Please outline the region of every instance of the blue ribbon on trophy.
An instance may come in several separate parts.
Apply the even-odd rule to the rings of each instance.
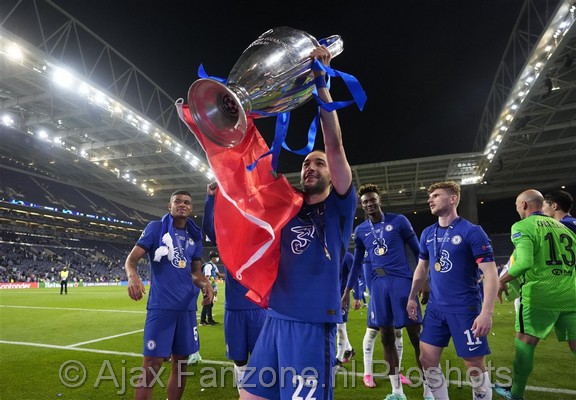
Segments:
[[[330,112],[354,104],[362,111],[367,98],[365,93],[359,82],[354,76],[325,66],[316,60],[312,61],[308,56],[313,48],[321,44],[326,46],[334,57],[341,53],[344,47],[339,36],[335,35],[318,41],[313,37],[305,32],[286,27],[278,27],[265,32],[245,50],[227,79],[208,75],[201,64],[198,70],[199,80],[193,83],[189,93],[190,110],[195,121],[204,135],[215,143],[224,147],[232,147],[242,141],[246,132],[247,118],[255,118],[276,116],[275,136],[269,151],[263,154],[254,162],[246,167],[251,172],[261,158],[272,155],[272,173],[276,174],[278,159],[281,148],[300,155],[305,155],[312,151],[319,123],[320,109],[309,127],[307,144],[301,149],[293,150],[285,142],[289,124],[291,110],[314,98],[320,107]],[[312,68],[325,70],[330,85],[330,77],[343,79],[354,100],[324,103],[317,95],[312,72]]]

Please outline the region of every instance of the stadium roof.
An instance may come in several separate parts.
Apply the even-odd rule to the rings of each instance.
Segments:
[[[91,190],[112,199],[153,214],[162,214],[165,209],[160,207],[174,189],[186,188],[193,193],[196,209],[203,203],[206,186],[213,178],[202,149],[177,116],[173,99],[121,54],[78,21],[50,1],[20,1],[6,0],[0,7],[0,168],[19,168]],[[474,152],[352,166],[356,185],[370,182],[379,184],[384,190],[383,202],[389,211],[406,212],[426,209],[426,187],[434,181],[450,179],[474,186],[480,199],[497,199],[510,197],[529,187],[552,188],[576,183],[576,36],[574,8],[570,1],[552,1],[546,16],[529,1],[525,2],[500,64],[478,131]],[[292,183],[298,184],[298,173],[285,174]]]

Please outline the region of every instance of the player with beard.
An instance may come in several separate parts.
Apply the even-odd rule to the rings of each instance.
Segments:
[[[270,293],[268,315],[248,364],[248,370],[243,381],[240,400],[310,398],[333,399],[333,368],[335,364],[335,346],[336,324],[342,322],[340,295],[340,271],[343,255],[347,248],[352,229],[356,205],[355,192],[352,182],[352,173],[343,147],[341,131],[336,111],[320,110],[325,152],[316,150],[306,156],[301,169],[301,185],[304,196],[304,203],[299,213],[282,228],[278,274]],[[332,102],[331,97],[325,82],[324,71],[314,69],[314,74],[318,95],[323,102]],[[312,51],[311,56],[327,66],[332,56],[325,47],[319,46]]]

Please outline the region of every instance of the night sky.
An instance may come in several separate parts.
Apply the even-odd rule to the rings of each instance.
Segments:
[[[352,165],[475,151],[473,146],[482,113],[500,61],[523,2],[519,0],[491,0],[468,2],[447,0],[409,1],[381,1],[285,2],[237,1],[167,1],[53,0],[60,6],[116,49],[174,98],[185,97],[189,87],[197,78],[197,68],[202,63],[209,75],[226,77],[246,47],[269,28],[287,26],[305,31],[319,39],[335,34],[340,35],[344,43],[344,52],[333,60],[331,67],[357,77],[369,97],[362,113],[353,105],[339,112],[347,154]],[[292,112],[287,142],[294,149],[306,145],[306,133],[315,111],[315,104],[310,102]],[[283,151],[280,157],[279,172],[293,172],[299,170],[302,157]],[[274,133],[274,117],[257,120],[257,126],[270,144]],[[341,80],[333,80],[333,96],[336,101],[352,99]]]
[[[200,2],[187,0],[150,1],[132,0],[52,0],[59,6],[117,50],[173,98],[186,98],[189,87],[198,78],[197,69],[201,63],[209,75],[225,78],[248,45],[270,28],[286,26],[306,31],[318,39],[338,34],[344,42],[344,52],[332,60],[331,67],[357,77],[369,98],[363,111],[351,106],[339,111],[344,143],[350,164],[354,165],[477,151],[473,146],[483,111],[498,68],[524,1],[520,0],[485,0],[478,2],[456,0],[398,1],[349,1],[315,2],[307,1],[273,2],[228,0]],[[479,220],[488,232],[507,232],[511,224],[518,220],[514,205],[514,198],[478,205]],[[308,128],[316,109],[314,101],[292,111],[287,142],[293,149],[304,147]],[[298,172],[303,158],[283,150],[280,155],[278,173]],[[275,118],[261,118],[255,124],[270,145],[274,134]],[[408,215],[418,233],[436,219],[427,213]],[[333,100],[350,100],[351,96],[339,79],[333,79]]]

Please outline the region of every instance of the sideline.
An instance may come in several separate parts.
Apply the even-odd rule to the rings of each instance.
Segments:
[[[80,308],[74,308],[54,307],[32,306],[5,305],[0,305],[0,308],[16,308],[33,309],[54,310],[77,311],[87,311],[104,312],[111,313],[109,312],[118,313],[128,313],[145,314],[147,310],[123,310],[113,309],[115,310],[107,309],[102,309]]]
[[[96,349],[74,347],[75,345],[64,346],[60,345],[54,345],[39,343],[24,342],[12,341],[0,340],[0,344],[15,345],[36,347],[63,350],[70,350],[74,351],[95,353],[99,354],[120,355],[132,357],[142,358],[143,357],[141,353],[125,352],[121,352],[117,351]],[[231,362],[211,360],[202,360],[201,363],[219,365],[233,366],[234,364]]]
[[[81,351],[101,354],[120,355],[132,357],[137,357],[142,358],[141,354],[129,352],[121,352],[95,349],[72,347],[74,346],[65,346],[44,344],[38,343],[20,342],[0,340],[0,344],[15,345],[37,347],[64,350]],[[555,393],[571,395],[576,395],[576,390],[552,388],[545,387],[527,386],[525,390],[529,391],[551,393]],[[224,361],[208,360],[203,359],[200,364],[209,364],[216,365],[233,366],[233,363]],[[470,385],[469,382],[450,381],[450,384],[459,385]],[[355,373],[356,377],[363,377],[363,373]],[[384,376],[380,374],[375,374],[375,376]]]
[[[119,337],[130,335],[135,333],[139,333],[144,331],[144,329],[140,329],[134,331],[122,333],[105,337],[100,338],[78,343],[69,345],[65,347],[75,347],[97,342],[103,341]]]

